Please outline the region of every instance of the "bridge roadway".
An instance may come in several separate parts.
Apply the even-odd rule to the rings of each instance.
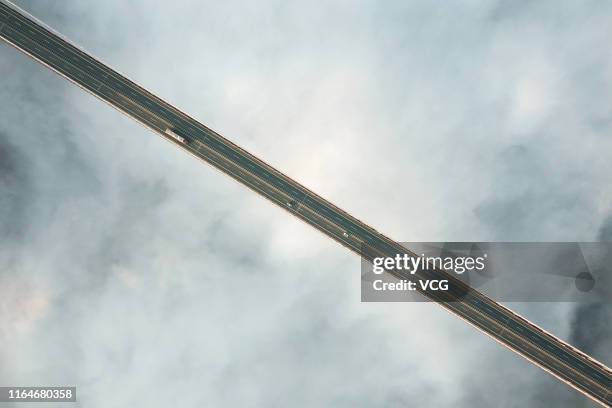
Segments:
[[[398,253],[413,253],[324,199],[143,88],[73,44],[32,16],[5,0],[0,0],[0,37],[13,46],[157,133],[240,182],[363,257],[371,260],[375,256],[393,256]],[[537,326],[443,271],[420,271],[414,276],[406,276],[400,271],[391,271],[399,279],[429,278],[450,280],[449,290],[445,292],[423,291],[424,294],[512,350],[521,355],[602,405],[612,407],[612,372],[604,365],[541,329]],[[168,133],[169,129],[186,141],[179,140]]]

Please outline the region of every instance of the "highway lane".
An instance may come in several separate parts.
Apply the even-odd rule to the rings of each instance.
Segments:
[[[0,2],[0,35],[11,44],[143,124],[200,159],[204,160],[354,251],[369,258],[373,256],[388,256],[409,251],[390,239],[325,200],[192,118],[165,102],[70,43],[19,10]],[[452,283],[450,293],[442,294],[431,292],[425,294],[511,349],[526,357],[595,400],[603,404],[610,404],[612,377],[609,369],[483,295],[450,276]],[[422,271],[417,277],[450,278],[444,271]],[[182,144],[164,133],[168,127],[187,139],[187,144]],[[397,273],[398,278],[412,278]],[[364,248],[370,248],[368,254],[364,254]]]

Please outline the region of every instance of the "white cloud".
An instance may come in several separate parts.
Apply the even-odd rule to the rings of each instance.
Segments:
[[[212,169],[156,138],[153,134],[3,46],[3,102],[2,140],[10,157],[19,157],[2,187],[15,191],[14,210],[0,213],[3,222],[16,231],[3,251],[3,280],[23,274],[32,282],[52,282],[51,289],[31,288],[28,297],[5,300],[7,317],[25,309],[30,333],[22,344],[10,343],[1,353],[0,383],[76,383],[83,406],[133,405],[166,406],[179,395],[181,406],[234,406],[249,401],[254,406],[401,406],[411,402],[426,406],[491,406],[501,393],[529,404],[530,396],[554,381],[437,306],[425,304],[360,304],[358,260],[343,248]],[[577,33],[596,42],[587,50],[592,60],[606,61],[594,67],[560,52],[570,35],[560,26],[534,23],[531,18],[547,20],[546,13],[522,13],[521,5],[500,11],[479,3],[438,8],[426,2],[389,4],[336,2],[318,5],[275,2],[185,2],[110,2],[70,5],[32,3],[31,11],[147,87],[380,230],[400,240],[591,239],[608,211],[610,161],[601,154],[610,143],[600,139],[610,127],[607,95],[590,89],[592,78],[610,86],[606,37],[582,22],[580,13],[558,16]],[[567,335],[564,306],[524,307],[524,312],[558,334]],[[539,384],[517,396],[515,390],[533,382]],[[596,115],[604,131],[589,124]],[[510,221],[507,213],[516,210],[522,216]],[[29,268],[35,256],[40,267]]]

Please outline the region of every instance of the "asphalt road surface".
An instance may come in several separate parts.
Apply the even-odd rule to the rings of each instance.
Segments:
[[[375,256],[394,256],[399,253],[413,253],[319,196],[143,88],[68,41],[36,19],[9,3],[0,0],[0,37],[13,46],[184,149],[227,174],[368,260]],[[604,406],[612,406],[612,372],[605,366],[482,294],[442,271],[420,271],[414,276],[405,275],[399,271],[392,274],[401,279],[425,278],[450,280],[449,290],[444,292],[424,291],[423,295],[427,296],[496,340]]]

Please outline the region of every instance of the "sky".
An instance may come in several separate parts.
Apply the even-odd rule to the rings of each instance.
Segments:
[[[595,404],[435,304],[360,303],[360,261],[352,253],[209,166],[192,158],[130,119],[3,43],[0,52],[0,385],[77,385],[78,406],[357,407],[453,406],[458,407],[591,407]],[[604,1],[554,2],[467,1],[452,3],[413,2],[149,1],[61,2],[36,0],[16,3],[127,76],[374,227],[399,241],[612,241],[612,139],[612,111],[609,92],[612,86],[612,4]],[[612,364],[612,308],[611,304],[519,303],[508,306],[607,364]]]

